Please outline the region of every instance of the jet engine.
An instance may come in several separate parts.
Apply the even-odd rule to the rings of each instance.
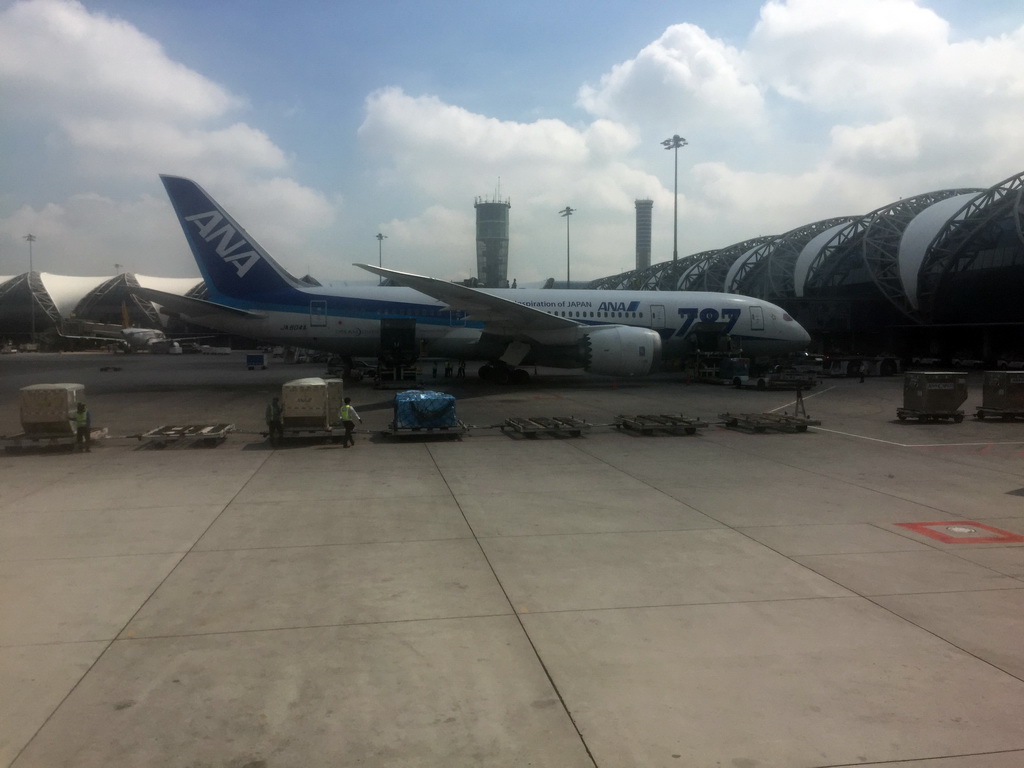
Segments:
[[[584,369],[595,374],[617,376],[641,376],[649,373],[655,361],[660,359],[661,347],[661,337],[654,330],[625,326],[609,326],[588,331],[583,339]]]

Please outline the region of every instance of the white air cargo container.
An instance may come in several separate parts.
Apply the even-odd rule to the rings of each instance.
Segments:
[[[325,380],[328,391],[328,422],[333,423],[338,421],[340,409],[343,403],[344,393],[344,386],[342,378],[329,378]]]
[[[282,387],[281,403],[283,414],[283,426],[286,430],[294,428],[307,429],[328,429],[330,424],[329,404],[330,400],[328,386],[323,378],[311,377],[288,381]]]
[[[84,400],[84,385],[75,383],[45,383],[23,387],[20,391],[20,417],[22,427],[26,435],[75,436],[76,430],[73,415],[79,402]]]

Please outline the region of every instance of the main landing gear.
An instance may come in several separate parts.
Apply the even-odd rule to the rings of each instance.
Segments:
[[[486,363],[479,368],[478,375],[481,380],[488,381],[501,385],[508,384],[520,385],[527,384],[530,379],[530,374],[524,369],[511,367],[502,363]]]

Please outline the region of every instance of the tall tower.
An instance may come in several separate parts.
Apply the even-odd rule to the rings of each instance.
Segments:
[[[636,215],[636,270],[648,268],[651,263],[652,235],[652,219],[653,199],[637,199],[635,201]]]
[[[498,201],[497,196],[489,201],[479,197],[475,199],[476,219],[477,275],[480,287],[502,288],[507,286],[510,200]]]

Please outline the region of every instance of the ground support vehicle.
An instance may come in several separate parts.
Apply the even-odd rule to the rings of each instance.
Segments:
[[[956,423],[962,422],[964,418],[964,410],[946,411],[922,411],[914,409],[902,408],[897,408],[897,418],[901,421],[909,419],[916,419],[921,422],[932,421],[951,420]]]
[[[699,419],[678,415],[660,414],[656,415],[617,416],[615,420],[615,427],[645,435],[650,435],[656,433],[683,434],[690,435],[695,434],[698,428],[708,427],[708,423]]]
[[[163,425],[138,436],[139,440],[156,449],[162,449],[171,444],[186,444],[193,445],[198,444],[208,447],[215,447],[224,441],[229,433],[235,430],[234,424],[215,424],[213,425]]]
[[[340,442],[345,433],[344,426],[339,423],[321,426],[283,426],[281,433],[281,439],[285,440],[298,439],[314,440],[319,439],[336,443]],[[277,440],[273,438],[269,431],[262,431],[260,435],[270,438],[272,446],[277,447]]]
[[[406,390],[395,394],[393,419],[384,435],[407,436],[456,437],[460,439],[469,428],[457,418],[455,397],[447,393],[423,390]]]
[[[771,413],[740,413],[734,414],[726,412],[719,415],[719,417],[726,428],[758,433],[763,433],[769,431],[794,433],[799,432],[806,432],[809,426],[817,426],[821,424],[820,420],[802,417]]]
[[[899,359],[893,356],[855,356],[837,356],[828,358],[828,366],[824,374],[831,377],[883,376],[892,376],[898,373],[900,369]]]
[[[286,382],[281,388],[282,424],[281,437],[285,439],[306,438],[322,438],[339,441],[344,434],[344,429],[336,421],[343,400],[344,386],[341,379],[333,378],[307,377]],[[261,434],[271,436],[268,431]]]
[[[964,411],[958,408],[967,399],[967,374],[960,372],[936,371],[913,371],[905,373],[904,384],[904,406],[897,409],[897,417],[901,422],[912,417],[920,421],[949,420],[959,423],[963,421]]]
[[[461,439],[469,430],[469,426],[458,420],[454,425],[433,427],[397,427],[394,422],[388,424],[388,428],[381,434],[387,437],[441,437]]]
[[[1024,408],[1009,410],[1011,409],[992,408],[981,406],[977,406],[975,416],[977,420],[992,419],[997,419],[1005,421],[1013,421],[1017,419],[1024,419]]]
[[[1006,421],[1024,418],[1024,373],[1018,371],[998,370],[984,372],[982,405],[977,407],[975,417],[980,420],[987,418],[1000,419]]]
[[[817,377],[813,375],[796,371],[771,372],[756,376],[752,376],[743,384],[743,388],[754,388],[762,391],[769,390],[803,390],[812,389],[817,383]]]
[[[375,389],[406,389],[417,384],[418,378],[418,369],[414,366],[394,366],[380,365],[377,370],[377,376],[375,380]]]
[[[571,437],[580,437],[584,431],[589,430],[592,425],[583,420],[571,416],[565,417],[557,417],[551,416],[545,417],[538,416],[534,417],[515,417],[507,418],[501,428],[503,432],[512,431],[530,438],[535,438],[542,434],[557,435],[567,435]]]
[[[13,451],[29,449],[40,449],[58,447],[74,450],[76,443],[77,435],[63,431],[55,433],[39,432],[22,433],[10,436],[3,436],[0,440],[5,450]],[[108,428],[95,428],[90,431],[90,439],[93,443],[108,436]]]
[[[267,367],[267,357],[265,353],[261,352],[259,353],[247,353],[245,356],[245,363],[248,370],[254,370],[257,368],[265,370]]]
[[[747,358],[730,356],[724,354],[702,353],[688,365],[687,372],[692,380],[707,383],[730,385],[739,387],[748,381],[750,370],[750,360]]]

